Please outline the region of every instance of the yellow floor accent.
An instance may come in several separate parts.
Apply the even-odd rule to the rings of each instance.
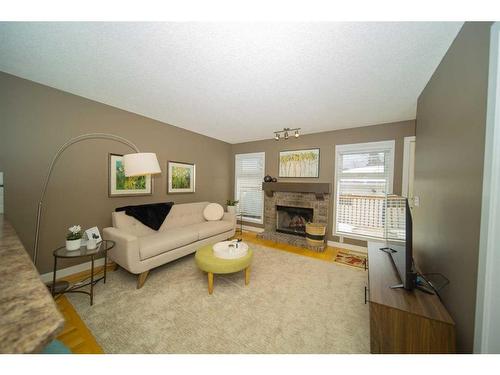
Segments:
[[[241,237],[244,241],[251,242],[264,246],[279,250],[290,252],[295,254],[309,257],[329,262],[334,262],[338,252],[341,250],[344,251],[350,251],[343,249],[327,246],[323,252],[318,252],[304,248],[290,245],[270,240],[266,240],[257,238],[257,233],[244,231],[241,236],[239,235],[235,236],[236,239]]]

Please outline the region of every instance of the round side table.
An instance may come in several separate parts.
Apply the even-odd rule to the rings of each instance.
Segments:
[[[65,246],[63,246],[58,248],[53,251],[54,262],[53,273],[53,280],[51,288],[52,295],[61,295],[65,293],[83,293],[89,295],[90,299],[90,305],[93,305],[94,289],[94,285],[101,280],[105,283],[106,277],[107,252],[115,246],[115,242],[110,240],[104,240],[99,243],[95,249],[87,249],[86,246],[81,246],[79,250],[68,251]],[[75,284],[62,291],[55,291],[57,266],[58,258],[70,258],[74,259],[79,258],[86,258],[91,257],[91,268],[90,281],[82,284],[81,282]],[[94,280],[94,265],[95,259],[103,255],[104,255],[104,275]],[[90,291],[79,290],[85,286],[90,286]]]

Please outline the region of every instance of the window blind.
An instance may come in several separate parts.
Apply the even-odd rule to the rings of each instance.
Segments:
[[[390,195],[386,197],[385,212],[385,231],[384,238],[389,241],[404,241],[406,236],[406,198],[404,197]]]
[[[235,199],[239,201],[239,209],[245,220],[263,223],[263,205],[264,197],[262,188],[262,184],[264,176],[265,156],[264,152],[255,153],[239,154],[235,155]]]
[[[336,154],[336,192],[335,235],[353,235],[357,237],[382,238],[386,236],[385,220],[386,196],[392,193],[394,141],[387,142],[376,142],[367,144],[338,146]]]

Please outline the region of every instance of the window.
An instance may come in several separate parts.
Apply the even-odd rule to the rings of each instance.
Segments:
[[[239,154],[235,155],[235,199],[239,201],[239,208],[243,215],[243,220],[263,224],[263,205],[264,197],[262,188],[262,184],[264,176],[265,156],[264,152],[255,153]]]
[[[336,196],[334,234],[365,238],[385,238],[384,217],[386,203],[385,198],[392,193],[394,157],[394,149],[395,141],[388,141],[336,146],[336,159],[335,186]]]

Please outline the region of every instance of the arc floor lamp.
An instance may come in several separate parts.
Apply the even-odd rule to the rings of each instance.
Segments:
[[[35,237],[33,255],[33,261],[36,267],[38,257],[40,229],[42,209],[43,203],[52,172],[58,160],[65,150],[77,143],[88,140],[95,139],[102,139],[116,141],[130,147],[134,153],[124,155],[123,161],[124,165],[125,176],[130,177],[130,176],[149,175],[162,173],[155,153],[141,153],[136,145],[130,141],[122,137],[113,134],[103,133],[88,133],[73,138],[69,140],[61,146],[53,157],[48,169],[44,182],[40,198],[38,205],[36,221]]]

